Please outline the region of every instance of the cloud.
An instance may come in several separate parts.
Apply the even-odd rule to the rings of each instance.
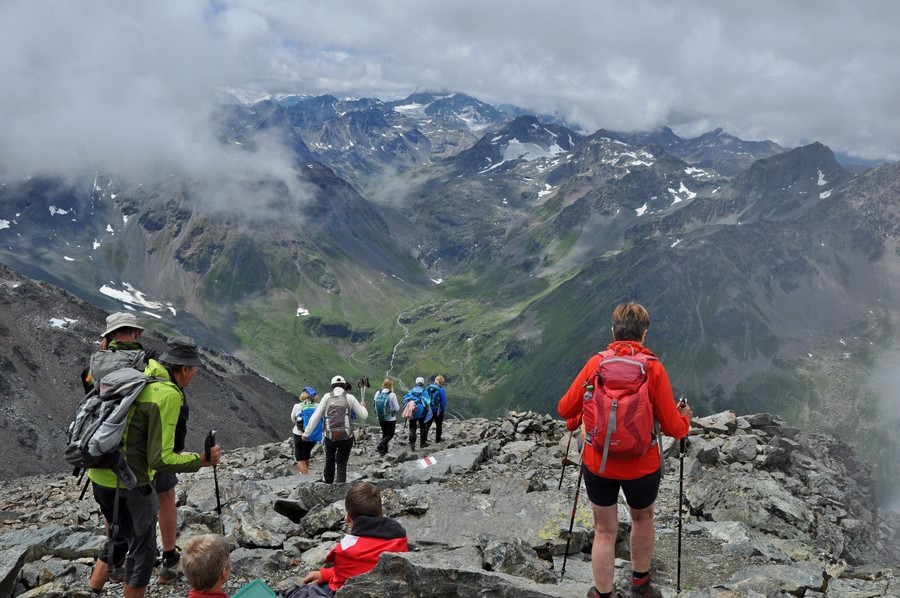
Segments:
[[[536,111],[564,116],[587,129],[646,130],[668,124],[681,134],[694,135],[715,127],[748,139],[770,138],[788,147],[819,140],[834,149],[864,158],[900,158],[900,123],[895,108],[900,86],[896,73],[900,46],[892,27],[900,18],[900,4],[887,0],[857,4],[833,1],[796,3],[764,0],[750,4],[701,1],[674,4],[663,0],[611,3],[577,0],[561,6],[532,0],[484,3],[471,0],[391,0],[312,2],[308,0],[165,0],[149,3],[30,0],[0,4],[0,75],[6,83],[0,102],[0,167],[8,172],[44,170],[73,171],[88,167],[140,170],[174,163],[189,171],[224,162],[210,119],[217,89],[232,88],[277,92],[401,97],[417,89],[455,89],[493,103],[514,103]]]
[[[257,49],[271,35],[264,21],[239,11],[218,12],[205,3],[176,0],[149,3],[117,2],[80,2],[60,3],[38,0],[31,2],[4,3],[0,8],[0,77],[9,83],[0,96],[0,171],[11,177],[45,173],[76,175],[97,171],[141,180],[178,173],[206,188],[205,199],[215,205],[238,207],[242,189],[263,181],[275,182],[297,198],[305,197],[289,153],[272,138],[257,138],[253,151],[226,146],[217,139],[219,126],[214,114],[217,90],[235,81],[246,82],[254,77],[255,55],[246,61],[243,50],[247,44]]]

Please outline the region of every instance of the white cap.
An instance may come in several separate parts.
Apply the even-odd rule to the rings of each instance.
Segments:
[[[416,385],[425,385],[425,379],[422,377],[417,377],[416,380]]]
[[[346,383],[344,378],[339,375],[337,375],[332,378],[331,383],[333,385],[337,384],[341,384],[342,385]]]

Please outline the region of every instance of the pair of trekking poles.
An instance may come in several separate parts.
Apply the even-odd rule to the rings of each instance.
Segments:
[[[683,500],[684,460],[686,452],[686,437],[679,440],[679,488],[678,521],[677,562],[677,593],[680,594],[681,590],[682,538],[683,518],[682,516]],[[571,515],[563,561],[560,573],[560,583],[563,579],[566,568],[567,557],[569,552],[571,539],[573,533],[575,517],[580,496],[580,491],[583,474],[582,458],[578,461],[579,473]],[[572,441],[575,431],[572,430],[567,443],[566,453],[563,459],[558,489],[561,490],[565,469],[568,464],[577,464],[568,458]],[[686,398],[680,397],[679,406],[687,405]]]

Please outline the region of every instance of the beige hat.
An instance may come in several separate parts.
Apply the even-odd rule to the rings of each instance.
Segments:
[[[140,330],[144,330],[144,328],[138,324],[136,317],[132,314],[127,312],[119,312],[109,315],[106,319],[106,329],[101,336],[105,336],[121,328],[132,328]]]
[[[416,385],[425,385],[425,379],[422,377],[417,377],[416,380]]]

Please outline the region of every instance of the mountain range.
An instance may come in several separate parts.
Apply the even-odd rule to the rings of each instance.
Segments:
[[[652,322],[647,344],[663,359],[677,393],[686,395],[698,412],[774,410],[792,423],[838,434],[877,464],[876,477],[884,482],[896,478],[898,443],[888,402],[900,282],[896,272],[900,165],[886,163],[856,174],[843,168],[829,149],[818,143],[787,149],[769,141],[744,141],[719,130],[685,140],[666,127],[650,134],[576,130],[567,123],[449,93],[418,93],[399,101],[297,96],[223,105],[218,118],[219,141],[233,153],[235,163],[250,168],[255,153],[275,142],[294,164],[290,178],[259,176],[222,196],[212,180],[177,171],[139,179],[119,173],[87,171],[79,178],[36,174],[22,181],[0,176],[0,260],[28,276],[53,283],[109,312],[128,304],[161,330],[191,333],[204,345],[235,356],[286,389],[325,384],[331,375],[393,377],[403,389],[418,375],[445,374],[453,413],[468,416],[525,408],[549,413],[588,356],[606,346],[609,314],[616,303],[636,299],[649,309]]]

